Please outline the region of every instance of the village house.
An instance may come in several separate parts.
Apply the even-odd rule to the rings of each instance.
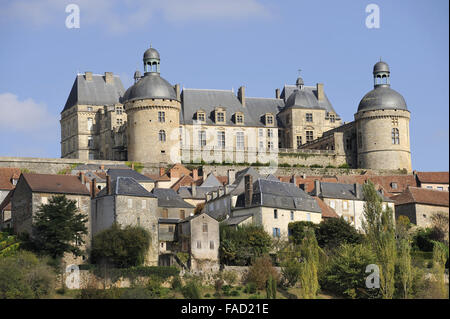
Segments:
[[[176,192],[187,202],[195,206],[205,203],[206,199],[206,194],[212,192],[217,191],[222,188],[223,188],[223,184],[219,180],[213,173],[209,173],[205,180],[200,183],[202,184],[198,185],[198,183],[193,181],[190,186],[180,186]]]
[[[440,190],[441,191],[449,191],[449,172],[414,172],[417,180],[417,186],[423,188]]]
[[[134,179],[136,181],[148,191],[151,192],[152,190],[155,186],[155,181],[152,179],[132,169],[108,169],[106,173],[109,177],[110,176],[112,181],[119,177],[126,177]]]
[[[449,211],[449,192],[433,189],[413,187],[408,187],[402,194],[392,197],[395,203],[395,214],[397,219],[401,216],[406,216],[409,218],[410,222],[420,227],[430,227],[432,219],[431,218],[436,212],[444,212],[448,217]]]

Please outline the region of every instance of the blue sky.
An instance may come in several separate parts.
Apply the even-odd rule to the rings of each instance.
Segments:
[[[180,83],[182,87],[228,89],[246,85],[246,96],[273,97],[275,89],[295,83],[299,67],[306,86],[322,82],[328,97],[345,122],[352,121],[360,99],[373,88],[372,68],[381,56],[391,67],[391,87],[403,95],[411,112],[410,133],[413,169],[425,171],[449,170],[449,31],[448,0],[418,1],[369,1],[357,0],[279,1],[253,0],[88,0],[2,0],[0,6],[0,156],[60,157],[60,141],[59,118],[77,72],[91,71],[99,73],[110,71],[120,75],[125,87],[131,86],[134,70],[142,70],[142,54],[151,44],[161,53],[161,75],[173,84]],[[78,4],[80,11],[80,29],[68,29],[65,25],[67,4]],[[380,7],[380,28],[367,29],[365,22],[367,15],[365,8],[372,2]]]

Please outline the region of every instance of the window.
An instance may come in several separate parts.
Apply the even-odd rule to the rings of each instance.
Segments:
[[[330,115],[330,121],[331,123],[335,123],[335,115]]]
[[[180,146],[181,148],[183,145],[183,129],[181,126],[179,129]]]
[[[207,223],[203,223],[202,228],[202,232],[207,233],[208,231],[208,224]]]
[[[87,111],[93,111],[93,108],[88,106],[87,109]]]
[[[95,158],[95,154],[93,152],[89,152],[88,156],[89,158],[89,160],[94,160]]]
[[[267,136],[270,138],[274,137],[273,136],[273,130],[272,129],[268,129],[267,132]]]
[[[168,209],[166,208],[164,208],[162,212],[162,218],[166,218],[167,220],[168,216]]]
[[[261,127],[258,131],[259,132],[259,136],[261,139],[264,135],[263,130]]]
[[[93,147],[93,137],[92,136],[88,136],[88,147]]]
[[[174,226],[170,225],[169,227],[168,225],[168,232],[173,233],[174,231]]]
[[[214,241],[210,241],[210,250],[213,250],[214,248]]]
[[[425,187],[428,189],[432,189],[434,187],[430,186]]]
[[[306,216],[307,221],[311,221],[311,213],[307,213]]]
[[[163,123],[165,122],[165,112],[161,111],[159,111],[158,114],[158,122]]]
[[[294,220],[294,211],[291,211],[290,214],[290,219],[293,220]]]
[[[116,107],[116,113],[117,115],[121,115],[123,112],[122,107]]]
[[[264,142],[263,141],[259,141],[259,150],[264,150]]]
[[[236,149],[239,150],[244,150],[244,132],[237,132],[236,135]]]
[[[123,123],[123,119],[117,119],[116,121],[117,125],[122,125]]]
[[[272,125],[273,123],[273,116],[271,115],[266,115],[266,124],[268,125]]]
[[[443,191],[443,187],[438,186],[437,189],[438,190]]]
[[[273,228],[273,237],[280,237],[280,229],[278,228]]]
[[[225,116],[224,112],[217,112],[216,114],[217,118],[216,116],[216,122],[221,122],[222,124],[225,120]]]
[[[343,210],[348,210],[348,201],[343,201],[342,204]]]
[[[200,112],[198,113],[197,114],[197,120],[203,122],[205,121],[205,113],[201,112]]]
[[[146,207],[146,200],[142,200],[142,209],[145,209]]]
[[[274,219],[278,219],[278,213],[277,209],[274,209]]]
[[[165,142],[166,140],[166,134],[164,130],[160,130],[159,133],[159,141],[161,142]]]
[[[392,144],[399,144],[399,129],[397,128],[393,128],[392,131]]]
[[[132,208],[132,199],[128,199],[128,208]]]
[[[306,141],[307,143],[313,141],[314,137],[313,139],[313,131],[306,131]]]
[[[393,117],[392,120],[392,124],[393,126],[397,126],[398,124],[398,117]]]
[[[199,130],[198,135],[199,146],[204,147],[202,146],[206,146],[206,132],[204,131],[200,131]]]
[[[296,138],[297,144],[297,149],[301,149],[300,148],[302,144],[302,138],[301,136],[297,136]]]
[[[272,141],[269,141],[267,145],[268,145],[268,149],[271,150],[275,149],[274,148],[274,145]]]
[[[46,197],[41,197],[41,204],[45,204],[44,205],[48,203],[48,198]]]
[[[185,210],[180,210],[180,219],[184,219],[185,217]]]
[[[239,124],[243,124],[244,120],[244,118],[242,114],[236,114],[236,123]]]
[[[391,188],[393,189],[397,189],[398,187],[397,183],[393,182],[391,184]]]
[[[311,113],[306,113],[306,122],[313,122],[313,114]]]
[[[217,146],[220,148],[225,148],[225,132],[223,131],[218,131],[217,134]]]
[[[201,249],[201,241],[197,241],[197,249]]]
[[[87,130],[90,131],[93,129],[93,120],[92,118],[88,118],[87,121]]]

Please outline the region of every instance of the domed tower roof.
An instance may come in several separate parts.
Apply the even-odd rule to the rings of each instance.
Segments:
[[[374,89],[366,94],[359,103],[358,112],[363,111],[385,109],[392,109],[407,110],[407,106],[405,100],[401,94],[390,88],[390,72],[388,64],[382,61],[378,61],[373,67],[374,85]]]
[[[145,72],[143,78],[138,70],[135,73],[135,84],[128,88],[124,94],[122,99],[122,103],[133,100],[142,99],[151,99],[155,98],[162,99],[170,99],[177,100],[177,96],[174,88],[170,83],[160,76],[159,69],[159,61],[160,57],[158,51],[151,47],[145,51],[143,58]]]
[[[297,107],[302,108],[320,108],[318,103],[312,92],[306,90],[296,89],[287,100],[285,106],[287,108]]]

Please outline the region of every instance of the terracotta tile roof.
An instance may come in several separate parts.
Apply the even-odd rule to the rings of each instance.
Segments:
[[[12,184],[11,180],[14,179],[18,179],[20,176],[21,170],[18,168],[0,168],[0,189],[3,190],[9,190],[14,189],[15,186]]]
[[[171,178],[166,174],[165,174],[162,176],[161,176],[158,174],[142,174],[156,181],[171,181]]]
[[[181,186],[191,186],[194,181],[192,177],[188,175],[184,175],[186,176],[183,176],[170,187],[176,191],[178,191]],[[196,184],[198,187],[201,182],[200,178],[199,180],[196,181]]]
[[[222,185],[227,185],[228,183],[228,176],[216,176],[216,177]]]
[[[181,164],[178,163],[171,167],[170,169],[170,177],[176,178],[185,175],[191,175],[191,171]]]
[[[328,205],[322,200],[319,197],[313,196],[314,198],[317,202],[319,206],[322,211],[322,218],[339,218],[339,217],[335,211]]]
[[[412,203],[431,205],[449,207],[449,192],[416,187],[408,187],[402,194],[392,197],[396,205],[400,205]]]
[[[449,184],[449,172],[416,172],[417,177],[420,183],[432,183],[445,184]]]
[[[26,173],[21,175],[22,176],[33,192],[53,193],[70,194],[89,195],[90,193],[86,186],[82,184],[78,176],[68,175],[61,175],[39,174],[32,174]]]

